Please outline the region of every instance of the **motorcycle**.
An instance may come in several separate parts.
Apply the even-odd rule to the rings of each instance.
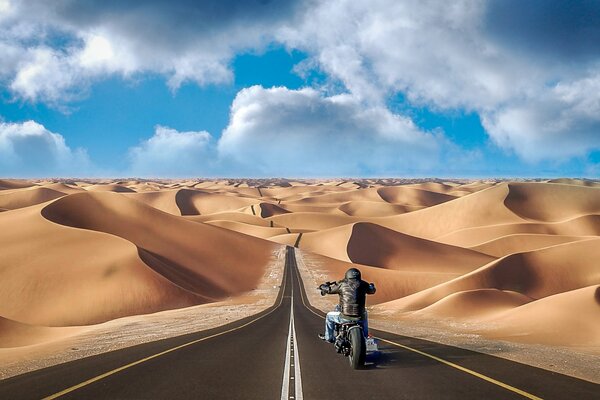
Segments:
[[[363,331],[363,327],[361,321],[352,321],[350,322],[344,322],[340,324],[336,324],[334,329],[335,335],[335,339],[334,346],[337,352],[349,358],[349,362],[353,369],[359,369],[363,367],[365,363],[367,346]]]
[[[353,369],[361,369],[365,364],[367,349],[367,343],[364,335],[363,324],[361,320],[356,320],[339,323],[334,324],[334,346],[337,352],[349,358],[349,362]],[[321,295],[325,295],[325,292],[322,287],[317,288],[321,291]],[[333,282],[327,282],[323,285],[329,286],[335,283]]]

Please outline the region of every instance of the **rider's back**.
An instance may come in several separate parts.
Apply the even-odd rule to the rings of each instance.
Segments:
[[[361,318],[365,312],[366,295],[375,293],[375,287],[364,281],[359,279],[343,279],[330,287],[329,293],[339,295],[339,303],[341,312],[345,317],[354,318]]]

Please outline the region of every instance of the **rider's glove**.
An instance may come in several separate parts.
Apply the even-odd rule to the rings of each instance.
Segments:
[[[319,287],[319,288],[321,292],[321,296],[325,296],[329,290],[329,286],[326,284],[321,284]]]

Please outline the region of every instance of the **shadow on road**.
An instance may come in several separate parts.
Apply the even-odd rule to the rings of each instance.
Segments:
[[[429,367],[437,364],[436,360],[432,360],[415,353],[410,352],[402,349],[391,347],[385,347],[380,345],[378,352],[367,355],[365,369],[373,370],[374,369],[395,369],[404,368],[425,367]]]

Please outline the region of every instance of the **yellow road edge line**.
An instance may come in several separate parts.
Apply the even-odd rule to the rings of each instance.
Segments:
[[[382,341],[411,351],[432,359],[449,366],[489,382],[533,400],[544,400],[539,397],[517,388],[467,368],[461,366],[451,362],[430,354],[408,346],[388,340],[379,337],[375,337]]]
[[[416,353],[457,369],[494,384],[508,390],[516,393],[532,400],[544,400],[539,397],[522,390],[509,385],[477,372],[430,354],[408,346],[384,339],[379,337],[374,337],[377,339],[397,346]],[[317,316],[323,319],[326,319],[322,316],[314,311],[306,304],[303,291],[301,290],[301,296],[303,305],[310,311]],[[298,275],[300,279],[301,279],[299,272]]]
[[[279,304],[267,313],[240,326],[229,330],[191,341],[144,358],[122,366],[92,378],[51,395],[43,398],[42,400],[52,400],[81,388],[124,370],[150,360],[166,354],[197,343],[222,335],[241,329],[267,316],[279,308],[283,302],[285,287],[287,283],[288,275],[288,271],[284,268],[284,273],[281,296]]]

